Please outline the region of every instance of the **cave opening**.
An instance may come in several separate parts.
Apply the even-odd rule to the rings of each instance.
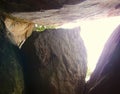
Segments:
[[[91,75],[95,68],[100,56],[106,42],[112,33],[116,28],[119,24],[120,20],[120,16],[116,16],[116,17],[103,18],[95,20],[88,20],[82,21],[78,20],[74,22],[68,23],[61,26],[60,28],[65,28],[67,29],[77,27],[79,26],[80,28],[80,34],[84,42],[86,48],[87,54],[87,62],[88,60],[87,64],[88,68],[87,72],[86,81],[88,81]]]

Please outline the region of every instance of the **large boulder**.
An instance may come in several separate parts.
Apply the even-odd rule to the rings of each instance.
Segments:
[[[95,70],[92,75],[90,79],[87,84],[86,93],[87,94],[120,94],[120,80],[119,82],[120,78],[120,24],[118,27],[113,33],[108,40],[101,55]]]
[[[85,46],[84,48],[84,44],[80,36],[80,31],[79,27],[74,29],[69,30],[65,29],[58,29],[46,30],[43,32],[33,32],[31,36],[26,40],[21,49],[22,49],[23,52],[27,59],[27,61],[25,64],[26,68],[26,74],[27,94],[83,94],[83,92],[85,84],[85,79],[87,67],[86,64],[87,64]]]
[[[20,57],[20,53],[18,48],[19,47],[15,46],[15,42],[12,40],[12,36],[9,31],[5,28],[5,26],[4,22],[0,19],[0,94],[23,94],[24,92],[24,83],[23,70],[21,66],[22,62],[22,58]]]
[[[62,8],[56,9],[52,9],[46,10],[43,8],[39,9],[38,11],[32,10],[35,12],[23,12],[17,13],[19,12],[13,13],[12,14],[12,15],[26,19],[28,19],[32,21],[41,25],[54,26],[60,26],[62,25],[70,22],[76,24],[81,24],[83,20],[84,21],[88,21],[97,19],[101,19],[115,16],[119,16],[120,14],[120,0],[69,0],[64,0],[70,3],[66,4],[64,4]],[[47,0],[43,0],[50,2],[47,4],[50,4],[45,7],[49,7],[48,6],[54,7],[54,5],[50,3],[53,1],[65,1],[63,0],[53,0],[51,1]],[[38,4],[40,7],[39,3],[42,0],[39,0],[39,1],[37,4],[33,4],[37,6]],[[38,0],[34,0],[32,4],[37,2]],[[29,6],[34,10],[33,5]],[[31,0],[27,0],[28,2]],[[13,9],[13,8],[11,10],[15,11]],[[80,1],[81,3],[77,2]],[[28,5],[30,5],[29,3]],[[15,9],[17,9],[16,7]],[[81,2],[82,1],[84,2]],[[75,4],[76,3],[78,4]]]

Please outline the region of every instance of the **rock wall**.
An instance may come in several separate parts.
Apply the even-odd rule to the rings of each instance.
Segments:
[[[26,41],[23,45],[21,49],[27,59],[26,60],[27,62],[25,63],[26,75],[27,94],[83,94],[85,83],[85,79],[87,67],[86,53],[85,49],[84,44],[80,36],[80,30],[79,28],[75,28],[70,30],[60,29],[47,30],[43,32],[33,32],[33,33]]]
[[[92,75],[90,79],[87,84],[86,93],[87,94],[120,94],[120,83],[119,78],[120,80],[120,24],[110,37],[107,42],[101,55],[95,70]]]
[[[23,63],[20,54],[18,47],[14,45],[14,41],[12,41],[12,37],[8,35],[7,36],[8,31],[5,26],[4,22],[0,19],[0,94],[23,94],[24,92],[24,83],[23,70],[21,64]]]

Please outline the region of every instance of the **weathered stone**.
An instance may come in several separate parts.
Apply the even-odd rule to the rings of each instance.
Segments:
[[[85,49],[84,44],[80,36],[80,31],[79,27],[74,29],[69,30],[65,29],[58,29],[46,30],[43,32],[33,32],[33,34],[26,40],[21,49],[22,49],[23,52],[27,59],[27,63],[25,64],[26,68],[27,90],[28,93],[26,94],[83,94],[84,87],[85,83],[86,69],[87,71],[86,62],[87,64],[86,57],[86,53]]]
[[[9,31],[6,30],[5,25],[1,19],[0,20],[0,94],[23,94],[24,90],[24,86],[23,71],[21,65],[22,64],[22,60],[21,60],[19,51],[18,47],[15,46],[12,40],[12,37],[9,33],[8,35]]]
[[[120,71],[119,73],[120,69],[120,24],[118,27],[113,33],[108,40],[101,55],[95,70],[92,75],[90,79],[87,84],[86,92],[88,92],[85,94],[120,94]]]
[[[70,5],[66,4],[62,6],[64,7],[57,9],[52,9],[46,10],[42,9],[37,11],[29,12],[13,13],[14,16],[19,17],[20,17],[31,20],[32,21],[41,25],[54,25],[56,26],[64,24],[69,22],[73,22],[75,23],[87,20],[99,19],[109,17],[115,16],[119,16],[120,14],[120,10],[119,6],[120,2],[119,0],[84,0],[83,2],[79,3],[72,5],[74,4],[68,4]],[[53,4],[48,3],[51,5]],[[73,0],[69,0],[72,1],[73,1]],[[75,1],[77,0],[74,0]]]
[[[4,13],[1,12],[0,15],[1,18],[4,18],[4,22],[6,26],[6,27],[10,32],[13,36],[14,37],[12,37],[15,42],[16,42],[17,46],[21,46],[21,43],[25,41],[31,34],[34,27],[34,23],[27,20],[22,19],[14,17],[12,15]]]
[[[0,0],[0,10],[7,11],[7,12],[11,12],[12,10],[12,13],[14,16],[22,18],[31,20],[32,21],[41,25],[53,25],[57,26],[63,24],[74,21],[76,24],[76,20],[80,22],[82,21],[80,20],[91,20],[100,18],[104,18],[114,16],[119,16],[120,14],[120,1],[118,0],[82,0],[51,0],[53,1],[45,0]],[[19,12],[21,13],[18,13]]]

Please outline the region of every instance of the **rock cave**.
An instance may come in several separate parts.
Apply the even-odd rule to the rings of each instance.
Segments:
[[[120,41],[119,37],[120,33],[120,0],[105,0],[101,1],[97,0],[51,0],[53,1],[45,0],[0,0],[0,94],[120,94],[120,81],[119,83],[120,75],[120,46]],[[95,68],[91,71],[89,65]],[[86,80],[87,76],[91,77],[87,81]],[[96,65],[92,65],[95,61]],[[101,49],[101,51],[98,50]]]

